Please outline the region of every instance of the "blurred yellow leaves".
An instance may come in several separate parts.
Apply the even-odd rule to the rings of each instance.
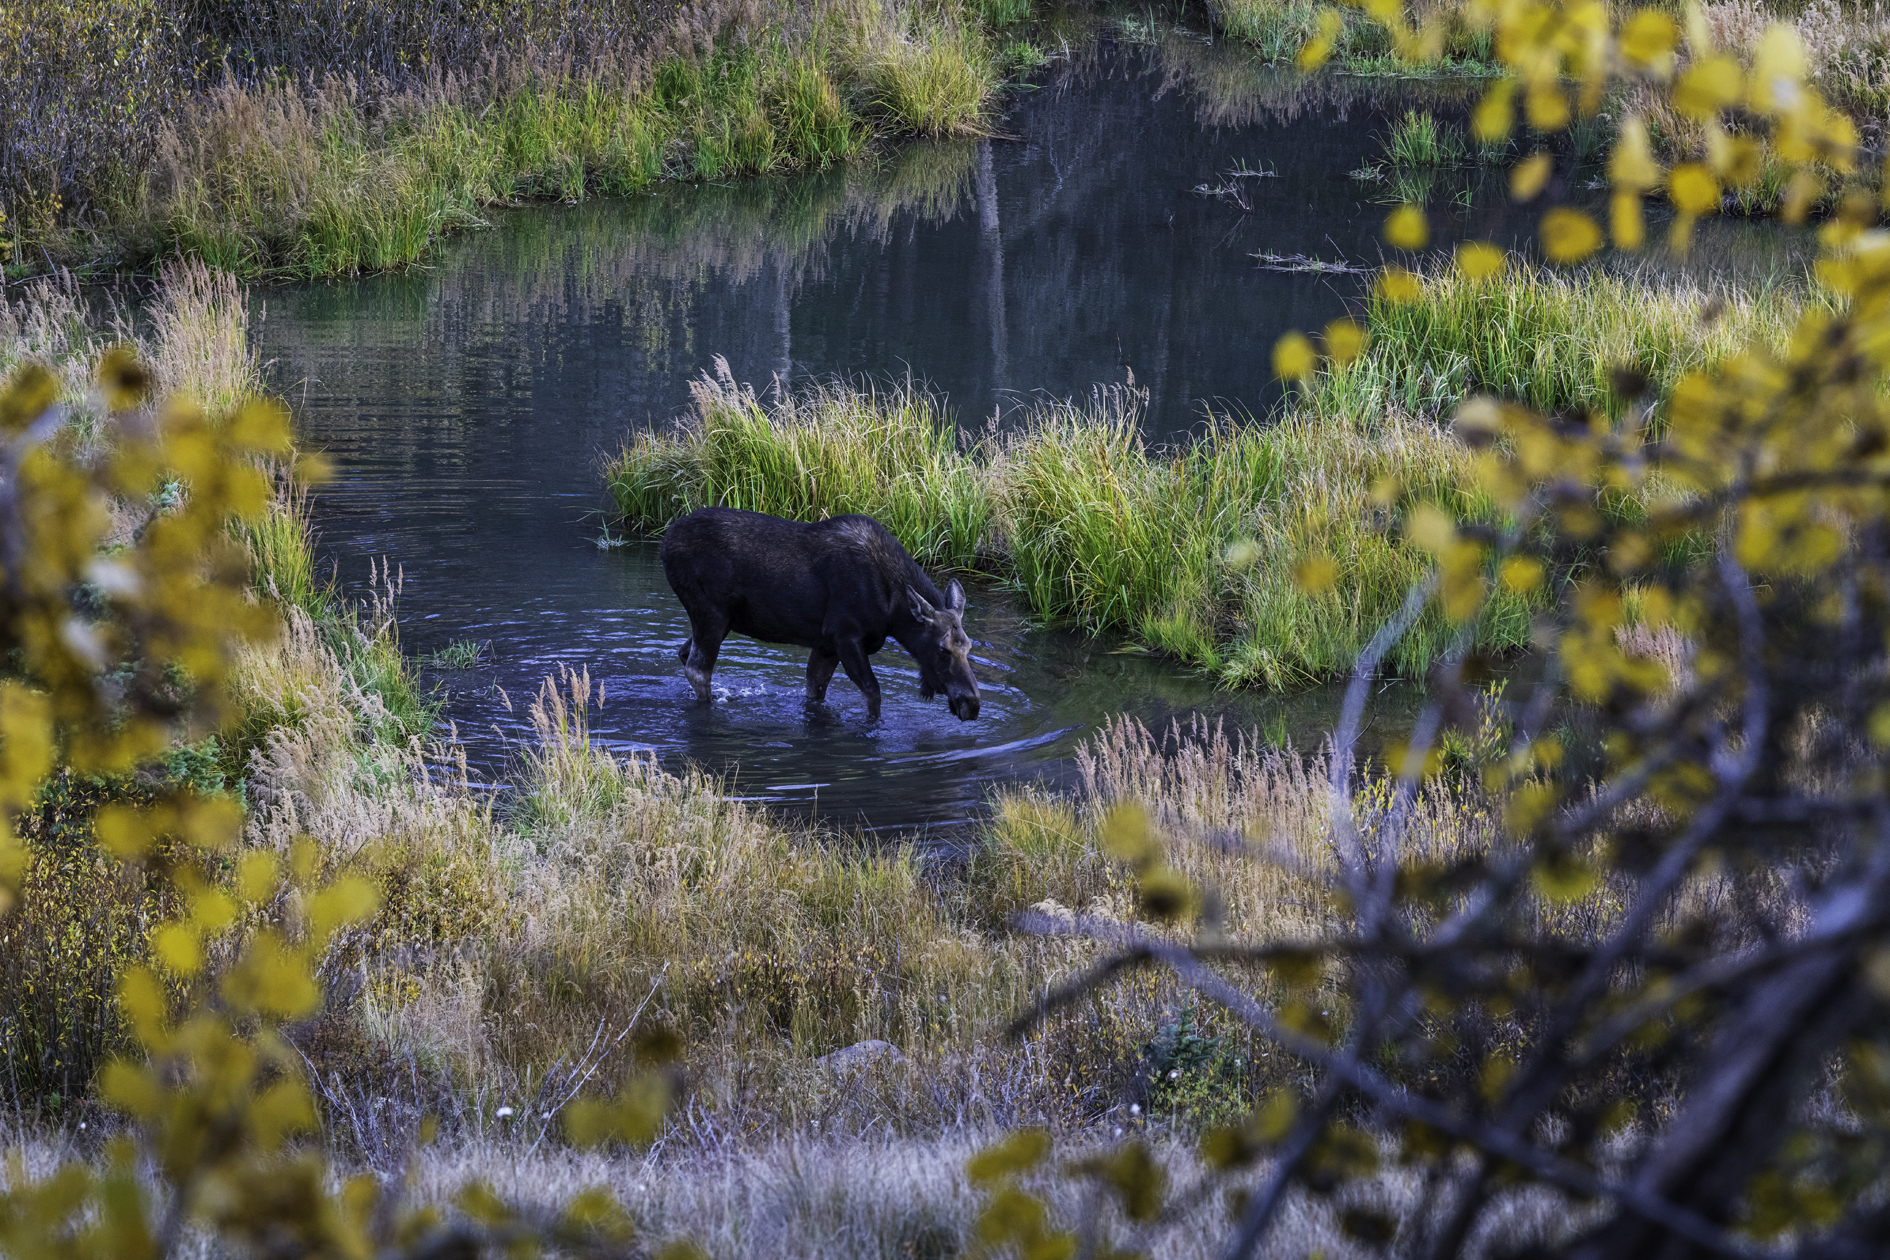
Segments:
[[[1389,266],[1382,269],[1374,287],[1375,295],[1382,300],[1395,303],[1415,301],[1422,296],[1421,283],[1416,275],[1403,268]]]
[[[1310,338],[1299,332],[1290,332],[1275,342],[1272,358],[1273,372],[1278,379],[1303,381],[1311,377],[1319,367],[1320,355]],[[1365,330],[1351,320],[1340,319],[1329,322],[1323,333],[1327,358],[1336,366],[1341,368],[1356,360],[1363,352],[1367,340]]]
[[[1303,560],[1294,570],[1294,579],[1299,588],[1309,594],[1321,594],[1333,588],[1340,572],[1337,563],[1326,555],[1312,555]]]
[[[1714,117],[1721,111],[1739,102],[1743,91],[1744,77],[1738,62],[1729,55],[1715,54],[1702,57],[1680,75],[1676,81],[1670,98],[1675,109],[1684,115],[1697,121],[1705,121]]]
[[[1553,160],[1548,152],[1538,151],[1512,169],[1510,180],[1511,197],[1518,201],[1528,201],[1540,194],[1553,172]]]
[[[1455,252],[1455,266],[1468,280],[1479,281],[1500,277],[1506,269],[1507,257],[1502,249],[1488,242],[1465,242],[1458,245]]]
[[[1429,242],[1429,225],[1422,207],[1411,203],[1405,203],[1393,211],[1386,219],[1383,230],[1383,236],[1387,243],[1400,250],[1414,251],[1422,249]]]
[[[1301,333],[1291,332],[1280,338],[1273,349],[1273,370],[1276,377],[1283,380],[1303,380],[1312,374],[1318,364],[1318,356],[1310,340]]]
[[[1661,76],[1671,72],[1674,51],[1679,39],[1678,25],[1665,13],[1651,9],[1637,10],[1622,26],[1619,35],[1619,48],[1623,58],[1632,66]]]
[[[1339,12],[1331,8],[1323,8],[1318,14],[1316,32],[1299,51],[1295,59],[1298,68],[1304,71],[1311,71],[1320,67],[1328,60],[1343,32],[1344,20]]]
[[[1569,265],[1583,261],[1600,248],[1603,239],[1600,229],[1586,213],[1567,207],[1556,207],[1543,215],[1540,225],[1539,235],[1544,255],[1552,264]]]
[[[1324,335],[1327,356],[1334,364],[1343,367],[1355,361],[1365,350],[1368,340],[1366,330],[1352,320],[1342,318],[1333,320],[1325,326]]]

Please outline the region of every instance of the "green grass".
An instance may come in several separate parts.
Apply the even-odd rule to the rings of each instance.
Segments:
[[[697,383],[695,416],[676,432],[637,434],[605,471],[625,527],[654,533],[693,507],[721,503],[808,521],[851,511],[878,516],[924,564],[982,569],[1007,579],[1037,614],[1093,630],[1124,634],[1237,685],[1291,687],[1342,672],[1430,564],[1395,531],[1402,505],[1434,500],[1465,519],[1495,520],[1494,507],[1467,487],[1468,456],[1441,424],[1472,393],[1496,393],[1547,412],[1619,411],[1611,374],[1624,366],[1645,375],[1656,401],[1686,372],[1722,360],[1750,341],[1779,342],[1806,301],[1824,300],[1784,283],[1729,295],[1687,279],[1603,272],[1549,273],[1515,267],[1502,282],[1471,283],[1450,272],[1425,279],[1418,301],[1369,305],[1370,350],[1349,368],[1321,373],[1272,425],[1217,418],[1206,434],[1176,450],[1151,450],[1140,437],[1140,396],[1129,390],[1099,391],[1084,403],[1043,406],[1021,431],[966,444],[939,401],[917,391],[824,386],[769,407],[727,377]],[[1530,608],[1499,595],[1476,628],[1482,646],[1503,651],[1528,642]],[[1395,667],[1419,673],[1446,648],[1452,630],[1431,612],[1390,653]],[[1301,564],[1325,556],[1341,566],[1336,585],[1313,593],[1294,581]],[[1385,484],[1397,487],[1394,504],[1374,497]]]
[[[1430,422],[1294,415],[1271,427],[1221,420],[1206,436],[1179,450],[1150,450],[1139,437],[1141,396],[1129,390],[1100,391],[1085,403],[1045,407],[1023,431],[964,447],[938,400],[909,389],[877,391],[828,385],[769,408],[728,380],[697,386],[697,414],[675,433],[639,433],[606,468],[607,481],[627,529],[656,532],[688,510],[715,502],[809,521],[854,510],[878,516],[924,564],[981,568],[1006,578],[1038,614],[1093,630],[1122,633],[1238,685],[1295,686],[1343,670],[1428,563],[1386,528],[1392,518],[1370,503],[1370,487],[1387,477],[1475,517],[1491,510],[1455,490],[1467,467],[1465,452]],[[1526,641],[1527,609],[1499,599],[1483,625],[1483,642],[1498,649]],[[1442,649],[1448,630],[1427,619],[1392,654],[1399,666],[1419,671]],[[1334,589],[1308,594],[1293,583],[1294,568],[1313,555],[1337,557],[1347,569]],[[1257,561],[1230,563],[1229,547],[1252,540]]]
[[[1410,110],[1394,122],[1384,145],[1388,161],[1395,167],[1406,169],[1452,166],[1461,161],[1465,153],[1464,133],[1460,127],[1438,121],[1430,111]]]
[[[147,170],[99,192],[86,233],[52,228],[32,234],[56,256],[82,260],[105,249],[135,260],[184,254],[236,275],[328,276],[401,267],[425,259],[445,233],[481,224],[485,208],[529,198],[569,200],[637,192],[664,178],[703,181],[827,167],[890,137],[980,134],[1006,64],[986,20],[1010,24],[1029,11],[1027,0],[968,6],[960,0],[933,5],[894,3],[826,9],[762,26],[725,26],[693,53],[662,58],[645,75],[611,70],[612,62],[476,66],[374,99],[336,79],[315,90],[290,77],[264,86],[227,80],[161,126]]]
[[[702,379],[695,384],[696,413],[681,435],[638,434],[605,471],[619,513],[641,527],[659,526],[695,508],[715,503],[810,521],[857,511],[880,518],[923,564],[970,568],[982,561],[995,517],[989,490],[974,461],[959,450],[957,427],[939,399],[919,389],[826,386],[803,392],[770,409],[750,390],[733,383],[724,366],[720,380]]]
[[[1490,35],[1455,25],[1446,35],[1441,60],[1423,67],[1400,57],[1385,26],[1354,9],[1340,8],[1345,23],[1331,55],[1339,68],[1350,74],[1406,76],[1416,72],[1488,74],[1494,67],[1494,50]],[[1216,26],[1227,38],[1248,45],[1264,62],[1291,63],[1319,30],[1319,14],[1328,7],[1309,0],[1210,0],[1210,12]]]
[[[1480,392],[1516,400],[1545,412],[1593,410],[1618,415],[1623,404],[1610,385],[1616,368],[1629,368],[1647,377],[1659,398],[1686,372],[1723,360],[1751,340],[1780,344],[1806,301],[1824,300],[1787,284],[1722,289],[1682,278],[1669,281],[1595,270],[1572,274],[1523,268],[1513,258],[1511,274],[1498,283],[1468,281],[1452,270],[1424,278],[1419,300],[1397,304],[1373,298],[1367,311],[1372,350],[1348,371],[1320,377],[1309,400],[1315,409],[1357,416],[1396,411],[1416,416],[1445,417],[1463,397]]]
[[[473,668],[480,664],[484,658],[489,644],[480,640],[463,639],[457,640],[420,658],[420,665],[441,670],[461,670]]]

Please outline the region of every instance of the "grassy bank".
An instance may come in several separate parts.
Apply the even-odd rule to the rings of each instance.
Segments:
[[[1472,283],[1448,273],[1425,281],[1418,301],[1369,305],[1370,350],[1352,366],[1323,374],[1268,426],[1219,417],[1186,448],[1153,451],[1139,438],[1139,397],[1132,391],[1101,392],[1080,403],[1041,407],[1016,430],[965,445],[939,401],[908,390],[828,386],[770,405],[724,376],[697,384],[694,415],[676,431],[639,433],[606,468],[609,488],[628,527],[656,532],[685,511],[714,502],[803,519],[863,511],[883,519],[923,563],[990,571],[1010,580],[1039,615],[1127,635],[1239,685],[1294,686],[1343,670],[1429,565],[1428,555],[1399,536],[1399,504],[1430,498],[1472,518],[1489,518],[1489,508],[1464,489],[1469,456],[1441,427],[1460,399],[1481,390],[1551,411],[1619,411],[1614,368],[1644,372],[1657,397],[1686,371],[1723,358],[1749,338],[1781,338],[1805,299],[1800,289],[1741,296],[1682,280],[1591,273],[1572,276],[1520,273],[1501,283]],[[1496,600],[1477,629],[1482,645],[1501,651],[1527,642],[1530,611],[1519,599]],[[1418,674],[1445,648],[1450,631],[1434,612],[1395,646],[1393,663]],[[1328,590],[1308,590],[1294,575],[1320,557],[1337,561],[1339,578]]]
[[[1010,579],[1037,613],[1095,630],[1124,633],[1238,684],[1293,686],[1340,670],[1426,568],[1427,557],[1377,526],[1390,520],[1369,494],[1384,479],[1478,512],[1456,489],[1468,459],[1433,423],[1396,416],[1293,414],[1271,427],[1217,420],[1208,434],[1180,451],[1151,450],[1139,435],[1141,396],[1131,389],[1099,392],[1087,401],[1039,408],[1017,432],[989,435],[966,449],[939,401],[908,389],[825,387],[770,406],[725,376],[697,382],[694,416],[675,432],[639,434],[605,470],[610,490],[628,527],[656,532],[689,509],[715,503],[807,519],[857,510],[882,518],[924,564],[983,569]],[[1418,671],[1442,648],[1448,633],[1440,619],[1416,626],[1394,652],[1400,665]],[[1331,589],[1311,594],[1293,581],[1293,572],[1311,558],[1346,557],[1346,576]],[[1483,636],[1500,647],[1518,645],[1526,635],[1527,609],[1504,603],[1489,617]]]
[[[1270,1078],[1265,1057],[1159,982],[1129,986],[1011,1046],[997,1034],[1019,1006],[1089,957],[1090,944],[1010,933],[1010,917],[1030,906],[1136,919],[1130,875],[1101,856],[1097,830],[1111,807],[1133,801],[1164,817],[1171,863],[1220,892],[1231,931],[1303,916],[1308,930],[1332,911],[1316,880],[1196,843],[1211,828],[1288,838],[1316,867],[1329,799],[1322,762],[1201,730],[1153,735],[1129,723],[1101,732],[1084,754],[1084,789],[1069,798],[1008,791],[964,867],[929,870],[912,850],[871,849],[794,828],[726,797],[715,780],[604,753],[588,740],[589,683],[581,674],[549,679],[531,707],[538,737],[526,750],[515,794],[500,804],[464,784],[448,751],[426,743],[428,711],[398,646],[389,593],[351,609],[308,580],[310,541],[298,500],[287,494],[252,545],[257,595],[278,604],[283,633],[243,651],[232,674],[235,713],[200,778],[245,804],[244,845],[284,852],[306,837],[323,872],[365,874],[382,892],[379,916],[339,947],[336,994],[302,1046],[329,1104],[330,1138],[366,1157],[405,1130],[353,1133],[346,1118],[375,1095],[444,1115],[463,1134],[489,1134],[497,1109],[615,1080],[621,1058],[585,1052],[640,1019],[672,1025],[687,1037],[694,1105],[723,1132],[785,1134],[885,1126],[898,1133],[1039,1119],[1077,1127],[1136,1108],[1217,1114]],[[11,1001],[7,1055],[23,1053],[22,1020],[37,1020],[31,1044],[50,1045],[89,1020],[89,1050],[60,1081],[15,1096],[25,1106],[59,1107],[88,1094],[83,1067],[127,1046],[109,1003],[113,969],[144,955],[154,889],[89,884],[86,898],[59,897],[57,882],[87,870],[92,804],[50,784],[26,888],[30,913],[0,947],[0,983],[40,1000]],[[925,458],[966,529],[932,535],[930,557],[977,558],[975,524],[990,515],[939,414],[919,397],[868,404],[834,391],[811,403],[808,423],[777,430],[809,441],[753,491],[827,458],[813,484],[840,492],[875,480],[844,460],[879,451],[878,482]],[[1192,483],[1215,502],[1277,473],[1234,439],[1163,468],[1133,443],[1133,401],[1123,394],[1100,426],[1070,411],[999,452],[1047,511],[1072,459],[1124,469],[1126,500],[1091,504],[1093,536]],[[144,348],[164,387],[200,395],[256,389],[236,286],[201,266],[169,269]],[[0,355],[57,361],[69,386],[68,440],[85,440],[86,369],[104,347],[65,287],[47,284],[8,307]],[[1429,812],[1441,847],[1486,845],[1491,820],[1440,795]],[[730,413],[729,442],[770,431],[753,397],[727,385],[703,387],[704,404]],[[901,1050],[863,1075],[837,1072],[817,1056],[871,1038]],[[1179,1027],[1217,1047],[1187,1060],[1171,1088],[1150,1067],[1174,1057]],[[1044,537],[1035,544],[1044,572],[1082,541]],[[71,950],[88,919],[113,934],[108,950]],[[809,499],[808,511],[863,506],[892,515],[896,502]],[[849,441],[820,448],[846,405]],[[753,451],[730,447],[735,467],[752,468]],[[1383,788],[1362,786],[1368,813]]]
[[[1753,341],[1782,346],[1805,306],[1829,303],[1800,276],[1761,286],[1746,286],[1645,270],[1556,272],[1514,266],[1501,282],[1471,280],[1449,268],[1425,277],[1417,300],[1394,302],[1373,295],[1366,308],[1371,350],[1355,366],[1319,377],[1305,403],[1321,414],[1353,417],[1388,412],[1446,420],[1461,400],[1481,392],[1517,401],[1549,414],[1593,411],[1617,417],[1628,402],[1616,393],[1617,372],[1643,378],[1657,401],[1686,373],[1723,361]]]
[[[0,56],[0,77],[45,79],[44,64],[66,64],[71,77],[33,110],[0,117],[0,208],[16,266],[63,259],[133,264],[180,253],[238,274],[329,275],[400,266],[425,257],[443,233],[479,223],[484,207],[525,199],[632,193],[664,178],[708,180],[822,166],[859,155],[884,136],[973,134],[986,128],[1005,63],[997,30],[1028,12],[1021,5],[839,1],[819,5],[690,9],[680,20],[603,0],[551,14],[530,3],[478,10],[452,40],[410,28],[395,6],[369,4],[361,28],[381,31],[387,54],[353,61],[328,46],[349,33],[273,11],[243,29],[239,57],[211,76],[191,56],[235,35],[164,18],[139,37],[135,64],[83,62],[128,52],[82,38],[52,61],[40,35],[84,22],[61,1],[28,5],[22,20],[39,34]],[[114,128],[99,134],[100,98],[129,91],[136,108],[114,105]]]

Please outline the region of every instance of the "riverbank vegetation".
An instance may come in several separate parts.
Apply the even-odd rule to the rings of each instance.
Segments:
[[[1880,1238],[1890,1099],[1881,956],[1890,874],[1878,833],[1886,737],[1883,323],[1890,250],[1853,200],[1819,288],[1740,296],[1652,276],[1433,273],[1365,312],[1363,352],[1310,373],[1270,428],[1218,417],[1184,450],[1149,451],[1126,387],[1051,407],[967,446],[926,394],[833,385],[765,404],[726,373],[703,380],[681,431],[639,436],[609,470],[623,514],[652,528],[703,501],[808,515],[873,510],[930,563],[1002,569],[1044,614],[1122,629],[1239,681],[1287,682],[1359,662],[1340,728],[1320,750],[1273,748],[1201,726],[1106,725],[1085,743],[1071,792],[1007,787],[957,865],[802,831],[730,799],[714,779],[608,754],[589,739],[587,676],[546,679],[512,795],[476,793],[431,733],[393,622],[399,582],[348,608],[317,580],[281,413],[257,403],[238,290],[201,264],[169,268],[144,338],[147,370],[107,347],[69,284],[46,282],[0,313],[9,541],[25,538],[3,591],[10,674],[0,685],[2,1114],[31,1150],[0,1182],[0,1245],[146,1254],[201,1249],[462,1254],[482,1245],[686,1255],[685,1234],[728,1254],[931,1254],[1111,1243],[1192,1256],[1236,1219],[1247,1240],[1332,1254],[1393,1244],[1445,1257],[1479,1248],[1638,1256],[1679,1237],[1725,1254],[1781,1239],[1805,1254],[1850,1254]],[[1434,690],[1407,743],[1354,762],[1364,702],[1384,659],[1433,668]],[[1528,635],[1550,664],[1521,703],[1477,682],[1475,653]],[[1587,414],[1580,424],[1483,403],[1443,410],[1470,388]]]
[[[479,223],[486,207],[532,198],[570,199],[638,191],[663,178],[705,180],[822,166],[861,154],[879,137],[982,132],[1006,65],[998,30],[1028,15],[1026,5],[835,2],[811,6],[698,5],[682,12],[642,3],[516,3],[425,11],[375,1],[339,25],[296,3],[245,8],[241,17],[207,9],[146,6],[112,20],[85,4],[42,0],[9,8],[0,37],[0,79],[34,87],[0,102],[0,228],[16,271],[63,261],[131,267],[179,254],[240,275],[324,276],[400,266],[424,258],[443,233]]]
[[[1129,637],[1214,674],[1229,685],[1296,686],[1343,671],[1431,561],[1425,547],[1386,528],[1410,501],[1444,501],[1466,519],[1494,520],[1491,505],[1461,491],[1473,456],[1442,427],[1463,397],[1482,391],[1548,411],[1616,414],[1642,397],[1622,395],[1620,369],[1643,378],[1654,410],[1681,375],[1721,361],[1749,342],[1780,344],[1811,296],[1802,282],[1754,293],[1704,286],[1686,278],[1593,271],[1569,276],[1518,267],[1503,281],[1471,280],[1448,268],[1424,279],[1412,301],[1370,300],[1366,314],[1367,351],[1352,364],[1323,371],[1271,424],[1214,414],[1194,441],[1176,450],[1151,449],[1139,434],[1139,394],[1125,387],[1035,411],[968,444],[941,401],[911,387],[824,385],[769,404],[724,374],[695,385],[695,413],[673,431],[641,432],[606,467],[606,480],[627,528],[654,532],[693,508],[715,503],[810,520],[857,510],[884,520],[922,563],[992,572],[1012,584],[1039,615]],[[1477,626],[1480,646],[1499,653],[1528,643],[1532,610],[1526,599],[1498,596]],[[1391,647],[1393,665],[1420,676],[1446,647],[1452,632],[1435,611]],[[1310,586],[1297,578],[1344,556],[1343,580]]]
[[[420,1200],[444,1204],[477,1177],[551,1207],[604,1167],[562,1144],[568,1103],[610,1093],[654,1028],[682,1038],[677,1114],[650,1156],[606,1174],[655,1237],[687,1232],[731,1255],[812,1254],[837,1231],[867,1252],[896,1254],[909,1243],[950,1253],[969,1239],[968,1189],[956,1155],[1014,1124],[1052,1124],[1080,1146],[1118,1129],[1155,1127],[1178,1171],[1193,1164],[1186,1133],[1236,1115],[1252,1091],[1290,1081],[1292,1068],[1166,983],[1141,985],[1011,1043],[1003,1032],[1015,1010],[1086,963],[1093,946],[1008,930],[1018,912],[1134,923],[1145,914],[1103,839],[1123,805],[1163,815],[1172,868],[1221,889],[1227,924],[1256,930],[1288,913],[1311,929],[1333,909],[1314,875],[1329,799],[1322,762],[1201,728],[1152,734],[1128,722],[1101,731],[1083,753],[1083,789],[1070,797],[1011,788],[958,866],[799,830],[728,798],[716,780],[602,752],[588,739],[589,682],[581,674],[546,680],[514,797],[500,804],[468,787],[447,750],[427,742],[429,710],[399,649],[390,590],[350,609],[311,576],[310,541],[292,485],[278,479],[277,496],[238,535],[250,552],[252,597],[281,620],[281,632],[235,650],[222,729],[129,778],[60,770],[36,792],[18,828],[17,908],[0,943],[0,1037],[8,1113],[29,1122],[27,1184],[59,1154],[90,1155],[124,1123],[99,1104],[98,1072],[141,1044],[134,1019],[117,999],[140,968],[185,981],[164,934],[180,908],[220,896],[245,905],[252,854],[293,865],[315,887],[370,889],[372,910],[314,958],[328,997],[282,1030],[314,1097],[313,1132],[339,1167],[392,1173],[413,1158],[424,1122],[440,1136],[418,1163]],[[142,346],[161,389],[238,405],[258,388],[239,291],[227,276],[180,264],[168,269]],[[64,279],[35,284],[0,316],[0,364],[53,366],[66,410],[56,447],[75,460],[106,459],[126,422],[91,379],[109,353]],[[236,807],[241,826],[210,864],[120,863],[98,813],[182,790]],[[1490,844],[1493,816],[1438,794],[1426,842],[1445,854]],[[1233,827],[1304,846],[1299,876],[1255,866],[1204,838]],[[920,1172],[899,1194],[842,1193],[839,1179],[875,1150]],[[204,930],[201,950],[225,967],[290,901]],[[773,1222],[749,1232],[701,1187],[743,1168],[760,1174],[746,1201]],[[123,499],[114,538],[130,538],[167,510],[165,496]],[[1332,1218],[1309,1200],[1300,1229],[1312,1241],[1333,1237]],[[1198,1244],[1200,1221],[1182,1217],[1150,1236]],[[834,1196],[818,1210],[791,1199],[809,1185]],[[1384,784],[1365,782],[1359,808],[1382,808]]]

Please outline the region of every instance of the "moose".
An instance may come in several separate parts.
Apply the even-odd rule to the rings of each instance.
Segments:
[[[845,515],[807,524],[737,508],[707,507],[689,513],[669,526],[660,549],[664,573],[691,621],[691,638],[677,652],[700,702],[711,701],[711,677],[721,644],[731,630],[761,641],[809,648],[806,700],[821,702],[837,665],[865,696],[869,720],[880,717],[881,691],[868,659],[890,638],[901,644],[919,665],[922,697],[945,693],[951,713],[964,722],[978,717],[979,687],[969,664],[970,641],[963,630],[964,590],[955,579],[943,595],[891,532],[869,515]]]

